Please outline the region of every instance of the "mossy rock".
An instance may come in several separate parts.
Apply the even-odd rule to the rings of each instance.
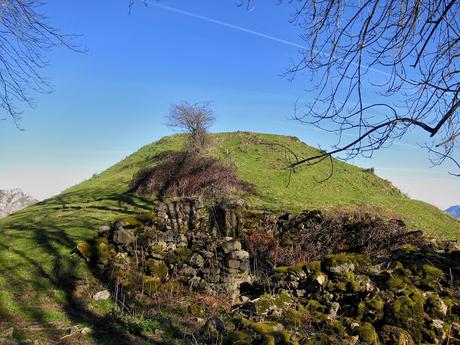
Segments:
[[[384,311],[385,305],[384,301],[380,295],[373,296],[368,296],[363,302],[359,303],[358,308],[358,314],[357,319],[365,322],[369,322],[373,323],[381,320],[384,316]]]
[[[426,298],[424,308],[428,315],[429,315],[433,318],[437,319],[441,319],[445,318],[448,312],[449,308],[448,303],[445,302],[438,294],[434,293],[429,293]]]
[[[270,335],[284,330],[284,326],[282,324],[275,322],[267,321],[269,322],[256,322],[243,318],[242,320],[241,318],[241,323],[247,328],[252,330],[257,333],[263,335]]]
[[[161,281],[165,281],[167,279],[169,271],[168,267],[163,261],[159,261],[152,259],[150,259],[146,261],[146,266],[150,276],[154,276],[159,278]]]
[[[281,266],[274,268],[275,272],[276,272],[283,276],[289,274],[296,274],[302,276],[304,275],[304,268],[305,264],[303,263],[298,263],[298,264],[290,266]]]
[[[391,325],[400,326],[409,332],[415,342],[420,342],[422,339],[424,316],[424,299],[422,294],[416,288],[409,290],[405,290],[403,295],[394,300],[390,308],[390,313],[387,319]]]
[[[354,271],[356,269],[360,269],[364,267],[368,264],[369,260],[368,256],[363,254],[330,254],[326,255],[322,263],[323,270],[336,274],[342,274],[346,272]]]
[[[261,296],[255,303],[257,314],[261,315],[266,313],[272,309],[282,309],[288,306],[292,303],[293,299],[287,291],[282,291],[276,295],[265,294]]]
[[[290,339],[291,337],[289,333],[284,330],[284,326],[279,323],[270,321],[264,322],[256,322],[242,318],[241,323],[247,328],[262,336],[262,343],[265,344],[273,345],[277,344],[282,345],[298,345],[298,343]]]
[[[399,327],[387,325],[384,325],[380,333],[380,339],[383,345],[416,345],[412,338],[410,334],[405,330]]]
[[[124,223],[134,226],[144,225],[143,224],[142,220],[137,217],[133,216],[123,216],[125,217],[121,217],[116,220],[118,222]]]
[[[292,329],[298,328],[303,324],[304,324],[306,320],[308,317],[308,312],[301,306],[299,306],[299,310],[298,310],[294,308],[289,308],[283,313],[282,317],[279,321],[284,324],[287,328]]]
[[[306,309],[311,312],[316,312],[323,313],[325,312],[325,308],[319,301],[312,299],[308,301],[306,305]]]
[[[192,250],[188,248],[178,248],[172,252],[171,252],[167,254],[165,258],[165,262],[170,265],[172,264],[179,265],[189,263],[190,260],[193,254]]]
[[[444,276],[444,272],[440,269],[430,264],[426,264],[422,265],[421,269],[418,273],[420,274],[421,278],[420,284],[422,287],[429,288],[435,290],[439,290],[440,286],[440,282],[441,280]]]
[[[358,327],[357,331],[359,338],[360,341],[364,344],[368,344],[370,345],[379,343],[378,342],[378,337],[377,333],[371,323],[365,323],[364,324],[359,327]]]
[[[386,281],[386,287],[391,291],[396,292],[404,288],[409,286],[410,287],[414,285],[412,283],[413,279],[413,275],[410,269],[405,268],[401,262],[398,261],[394,263],[390,273]]]
[[[223,343],[225,345],[251,345],[255,339],[255,338],[254,334],[246,330],[241,330],[234,332],[224,338]]]
[[[312,274],[316,272],[320,272],[321,270],[322,262],[319,260],[314,260],[316,261],[312,261],[304,265],[303,269],[304,269],[306,273]]]

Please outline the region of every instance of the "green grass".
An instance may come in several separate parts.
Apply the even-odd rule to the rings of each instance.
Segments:
[[[68,254],[80,240],[93,239],[99,226],[122,216],[134,215],[151,211],[151,200],[128,193],[128,185],[134,173],[140,169],[155,164],[155,157],[162,152],[181,149],[185,141],[184,135],[175,135],[146,146],[102,173],[65,191],[59,195],[23,210],[0,221],[0,331],[14,325],[16,338],[44,339],[52,343],[67,333],[66,327],[73,325],[90,325],[97,330],[89,339],[93,342],[102,344],[109,331],[123,339],[124,335],[122,327],[110,315],[111,306],[106,303],[84,302],[76,294],[80,286],[88,286],[95,291],[98,282],[95,272],[90,271],[82,261]],[[284,168],[286,164],[286,150],[274,143],[288,147],[301,157],[317,153],[316,149],[311,148],[294,138],[282,136],[239,132],[212,134],[212,144],[208,154],[235,162],[239,177],[256,185],[256,194],[246,198],[247,203],[253,207],[281,211],[297,212],[306,209],[320,208],[325,210],[365,208],[404,220],[411,229],[420,229],[433,236],[458,239],[460,234],[460,223],[434,207],[419,201],[414,201],[404,196],[387,181],[381,179],[370,172],[339,161],[334,161],[334,173],[330,179],[320,182],[330,174],[330,163],[326,161],[314,166],[300,168],[292,175],[289,183],[289,175]]]

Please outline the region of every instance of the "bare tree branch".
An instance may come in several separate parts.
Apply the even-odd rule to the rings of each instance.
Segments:
[[[10,117],[18,128],[22,113],[21,104],[26,104],[33,107],[33,100],[29,94],[30,91],[41,92],[51,92],[50,83],[40,74],[40,70],[49,65],[45,55],[51,49],[61,46],[76,51],[83,51],[71,43],[71,39],[74,35],[63,34],[49,24],[47,18],[40,12],[41,8],[45,3],[39,0],[0,0],[0,107],[3,111],[5,119]]]

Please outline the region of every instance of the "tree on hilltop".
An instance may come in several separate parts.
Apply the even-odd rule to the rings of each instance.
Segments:
[[[214,113],[209,102],[204,102],[191,104],[187,102],[181,102],[172,105],[169,113],[167,116],[167,125],[172,128],[186,131],[191,136],[189,141],[192,150],[196,150],[198,151],[206,145],[207,141],[207,132],[209,128],[215,121]]]

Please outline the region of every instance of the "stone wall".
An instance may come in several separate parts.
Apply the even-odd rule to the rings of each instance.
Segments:
[[[225,294],[236,298],[239,294],[239,287],[241,283],[250,281],[249,268],[249,254],[242,249],[241,242],[235,238],[240,228],[238,210],[238,205],[216,205],[205,207],[197,200],[185,199],[177,201],[157,204],[152,213],[141,217],[125,217],[109,226],[101,228],[97,242],[99,257],[98,262],[110,273],[112,278],[125,285],[139,284],[149,290],[154,289],[169,280],[175,279],[197,290],[215,294]],[[132,274],[133,270],[140,274]]]

